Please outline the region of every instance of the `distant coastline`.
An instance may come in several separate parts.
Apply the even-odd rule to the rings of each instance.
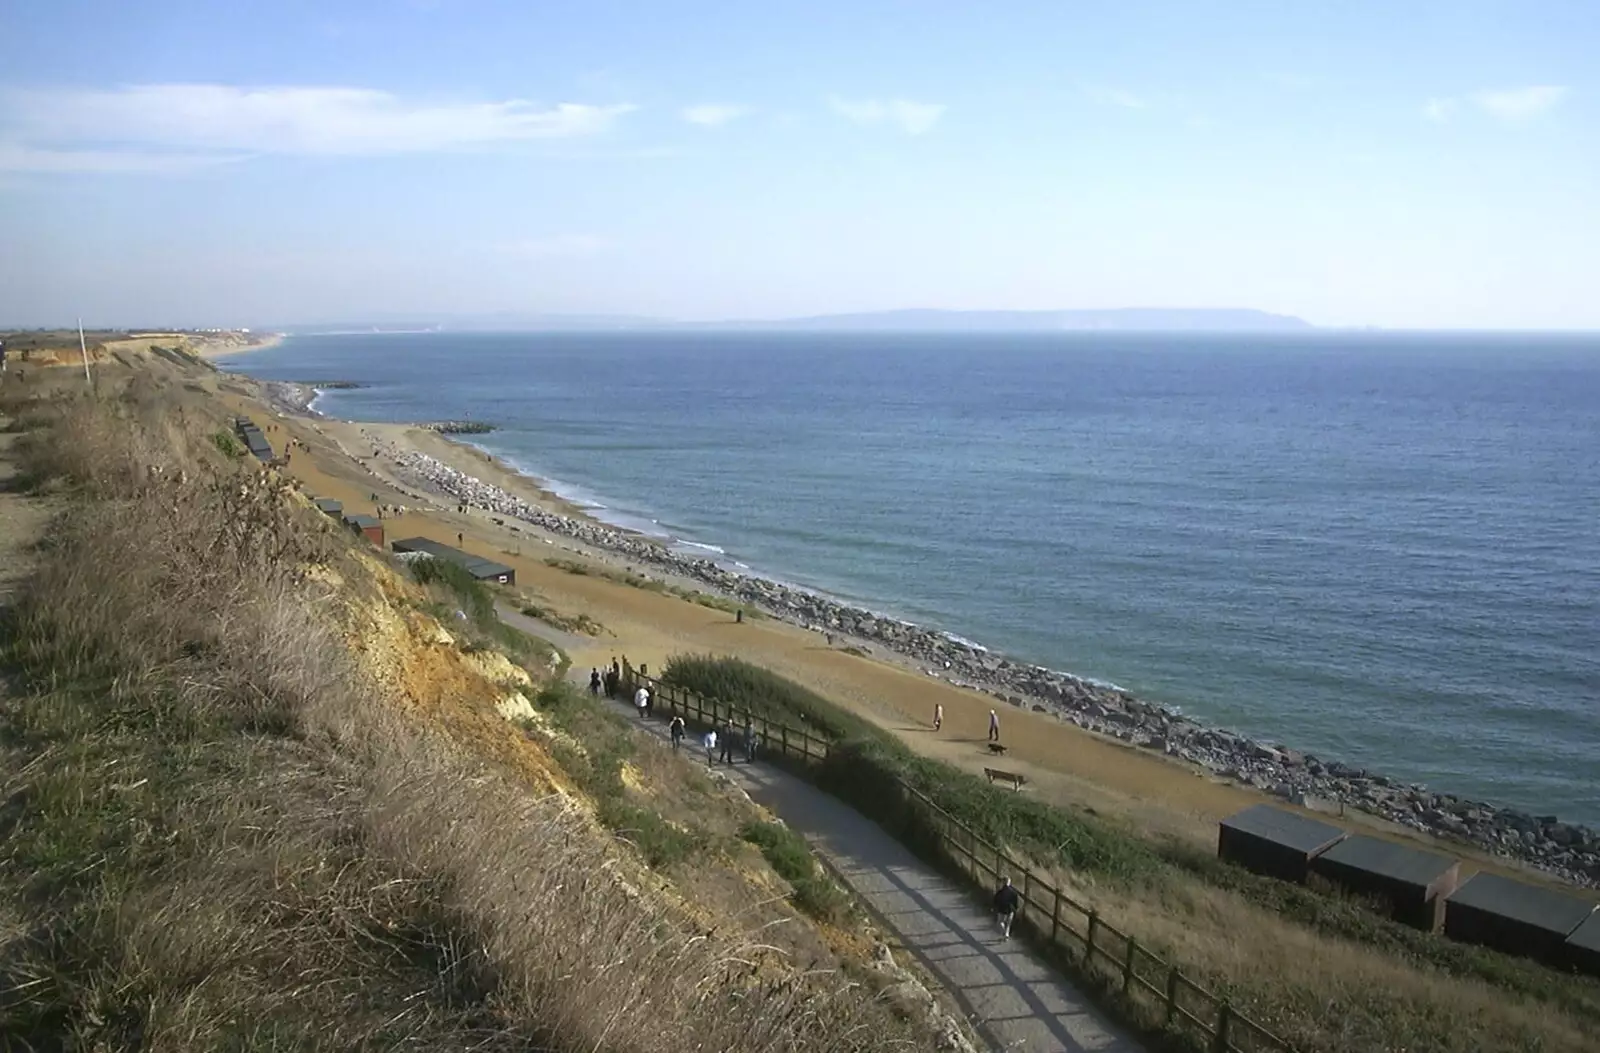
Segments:
[[[1299,317],[1245,308],[1122,308],[1114,309],[1010,310],[908,309],[767,319],[675,320],[629,315],[529,314],[506,312],[494,314],[367,322],[347,322],[291,328],[303,335],[328,336],[383,335],[473,331],[579,332],[590,331],[705,331],[975,333],[1075,332],[1190,333],[1313,332],[1319,328]]]

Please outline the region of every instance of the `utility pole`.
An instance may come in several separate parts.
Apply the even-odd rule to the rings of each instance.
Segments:
[[[89,363],[89,357],[87,352],[83,329],[80,316],[78,322],[78,326],[80,338],[80,348],[85,372],[86,382],[92,392],[93,386]]]

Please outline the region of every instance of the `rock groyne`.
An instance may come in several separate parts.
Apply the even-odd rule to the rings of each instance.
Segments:
[[[656,540],[544,509],[422,453],[378,443],[398,474],[413,485],[697,582],[809,629],[834,633],[888,649],[924,665],[927,674],[988,693],[1010,705],[1052,715],[1086,729],[1187,762],[1294,802],[1325,810],[1356,809],[1415,830],[1454,839],[1530,864],[1578,884],[1600,887],[1600,832],[1570,823],[1435,792],[1353,766],[1205,726],[1123,691],[1044,667],[1018,662],[945,634],[725,567],[709,559],[686,555]]]

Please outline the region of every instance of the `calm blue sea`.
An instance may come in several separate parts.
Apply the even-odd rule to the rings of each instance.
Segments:
[[[279,380],[353,379],[369,387],[325,394],[317,408],[334,416],[383,421],[474,417],[500,425],[483,445],[618,521],[723,550],[730,560],[1059,669],[1115,683],[1203,720],[1459,793],[1600,825],[1600,336],[1431,334],[1197,335],[883,335],[612,333],[295,336],[278,348],[228,360],[228,368]]]

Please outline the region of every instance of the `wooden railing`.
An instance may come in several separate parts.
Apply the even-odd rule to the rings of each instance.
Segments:
[[[985,898],[1004,876],[1009,876],[1023,898],[1013,930],[1048,948],[1059,950],[1082,968],[1104,967],[1126,997],[1142,1001],[1155,1011],[1155,1022],[1167,1029],[1197,1038],[1208,1053],[1294,1053],[1290,1044],[1233,1008],[1228,999],[1211,993],[1183,975],[1179,968],[1138,943],[1136,938],[1102,919],[1094,907],[1076,900],[958,820],[916,788],[900,780],[908,805],[931,833],[940,861],[969,881]],[[774,753],[810,766],[828,757],[829,740],[671,684],[626,668],[623,681],[631,692],[638,683],[650,686],[657,705],[669,716],[679,715],[696,728],[732,726],[741,734],[747,725],[757,733],[758,755]]]
[[[650,687],[656,710],[669,716],[682,716],[689,727],[696,730],[716,729],[720,732],[725,725],[731,725],[736,732],[735,747],[742,751],[744,747],[742,737],[747,727],[755,734],[758,756],[779,756],[812,765],[826,759],[829,740],[804,730],[776,722],[726,703],[704,698],[697,693],[624,667],[622,683],[630,694],[640,683]]]

